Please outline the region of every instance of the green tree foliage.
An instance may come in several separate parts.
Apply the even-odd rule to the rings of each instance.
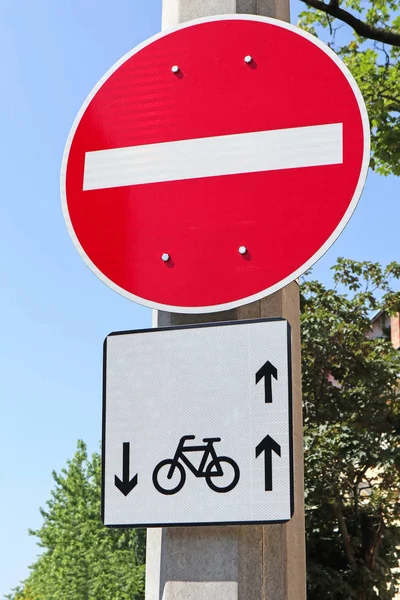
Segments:
[[[27,582],[26,585],[22,588],[17,588],[12,595],[8,595],[5,597],[11,600],[39,600],[37,596],[32,592],[31,586]]]
[[[346,63],[358,83],[366,103],[371,125],[372,139],[372,154],[371,167],[383,175],[393,174],[400,175],[400,0],[332,0],[326,3],[322,0],[303,0],[310,8],[300,14],[299,25],[315,35],[321,35]]]
[[[39,530],[29,532],[38,538],[38,544],[43,548],[43,552],[31,569],[31,573],[22,589],[17,590],[8,598],[15,600],[143,600],[144,593],[145,531],[129,529],[108,529],[103,526],[100,517],[100,472],[101,462],[98,454],[88,457],[85,444],[80,441],[74,456],[60,474],[53,473],[55,487],[47,504],[46,510],[41,510],[43,525]]]
[[[383,270],[378,264],[340,259],[334,269],[335,289],[328,289],[316,281],[306,281],[302,286],[302,355],[305,438],[306,507],[308,600],[391,600],[400,578],[392,569],[399,566],[400,534],[400,455],[399,451],[400,417],[399,390],[400,354],[386,338],[369,339],[371,312],[382,310],[388,312],[400,311],[400,293],[392,291],[391,282],[400,278],[400,264],[393,263]]]

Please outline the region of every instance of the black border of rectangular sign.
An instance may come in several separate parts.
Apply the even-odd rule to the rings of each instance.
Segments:
[[[103,392],[102,415],[102,462],[101,485],[101,518],[104,526],[112,528],[142,528],[165,527],[182,527],[238,525],[253,525],[282,524],[288,522],[290,519],[270,521],[236,521],[204,522],[161,523],[139,524],[124,524],[120,525],[112,524],[104,524],[105,482],[105,457],[106,451],[105,444],[106,422],[106,375],[107,353],[107,339],[112,336],[137,334],[146,333],[156,333],[164,331],[187,329],[193,329],[209,327],[217,327],[235,325],[262,323],[278,321],[283,321],[287,323],[288,367],[288,395],[289,457],[290,481],[290,498],[291,518],[294,513],[294,467],[293,444],[293,412],[292,389],[292,359],[291,336],[291,327],[289,322],[285,319],[277,317],[275,318],[262,318],[258,319],[192,324],[177,326],[129,330],[111,333],[105,338],[103,346]]]

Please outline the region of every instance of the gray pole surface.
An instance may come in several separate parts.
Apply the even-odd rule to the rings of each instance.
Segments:
[[[295,509],[292,520],[285,525],[247,526],[191,527],[147,529],[146,581],[146,600],[305,600],[305,544],[302,421],[300,345],[300,317],[298,284],[294,282],[272,295],[256,302],[232,310],[210,314],[189,315],[154,311],[154,326],[161,326],[282,316],[290,322],[292,329],[294,461]],[[289,21],[289,0],[163,0],[162,27],[166,29],[192,19],[219,14],[237,13],[262,15]]]

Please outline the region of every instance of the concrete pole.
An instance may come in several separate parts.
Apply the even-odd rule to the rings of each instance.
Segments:
[[[300,316],[298,283],[294,282],[267,298],[233,310],[209,314],[188,315],[154,311],[154,326],[164,326],[215,321],[236,320],[281,316],[287,319],[292,326],[294,461],[295,509],[293,519],[285,525],[198,527],[147,529],[146,583],[146,600],[306,600],[303,459],[300,348]],[[273,17],[289,22],[289,0],[163,0],[162,27],[166,29],[188,20],[212,15],[233,13],[254,14]]]

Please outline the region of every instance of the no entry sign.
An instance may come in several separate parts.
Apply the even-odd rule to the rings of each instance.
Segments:
[[[78,113],[67,143],[62,167],[62,192],[64,216],[75,246],[90,268],[108,285],[126,297],[150,307],[179,312],[208,312],[235,307],[270,294],[300,275],[320,257],[340,234],[357,204],[366,176],[369,158],[369,128],[365,106],[356,83],[340,59],[322,42],[290,24],[254,16],[228,15],[192,21],[169,32],[158,34],[123,57],[97,84]]]

